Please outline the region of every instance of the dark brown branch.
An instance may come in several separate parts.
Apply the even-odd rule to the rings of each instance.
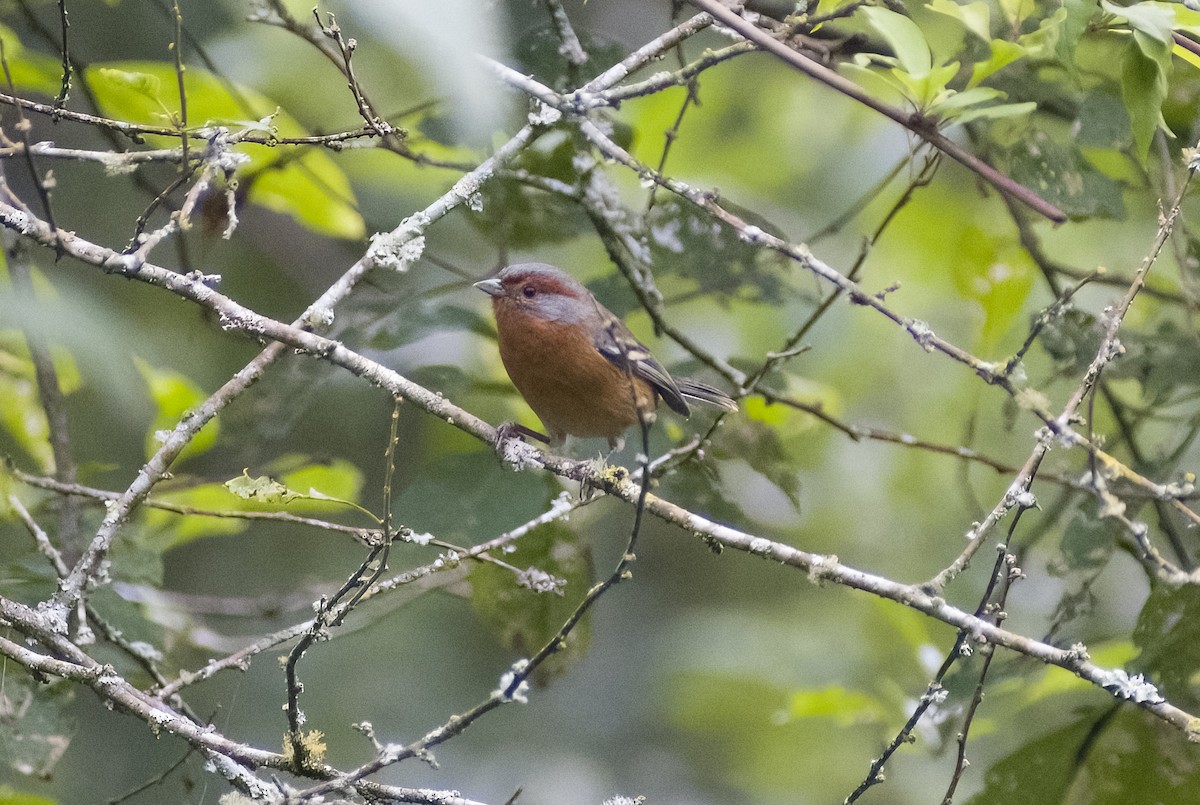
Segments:
[[[1032,191],[1001,173],[940,133],[932,122],[921,116],[887,104],[871,96],[850,80],[789,47],[746,20],[716,0],[687,0],[690,4],[706,12],[760,47],[798,70],[898,123],[977,174],[998,190],[1019,199],[1028,206],[1055,223],[1064,223],[1067,219],[1066,215]]]

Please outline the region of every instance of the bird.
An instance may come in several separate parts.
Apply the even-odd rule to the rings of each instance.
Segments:
[[[510,265],[496,274],[473,285],[491,297],[501,359],[511,381],[548,431],[550,448],[562,446],[567,436],[607,438],[611,450],[622,449],[624,432],[643,418],[651,421],[660,399],[673,411],[686,418],[690,413],[689,400],[706,404],[731,412],[739,410],[736,402],[725,392],[690,378],[674,378],[616,315],[603,306],[580,282],[562,269],[541,262]],[[545,440],[542,435],[517,425],[517,431]]]

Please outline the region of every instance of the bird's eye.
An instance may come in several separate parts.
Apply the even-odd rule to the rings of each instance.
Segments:
[[[537,292],[536,288],[529,286],[525,286],[522,290],[523,295],[527,298],[532,298],[536,296]]]

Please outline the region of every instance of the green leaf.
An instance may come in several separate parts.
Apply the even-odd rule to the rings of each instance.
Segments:
[[[1034,130],[1008,152],[1009,172],[1014,180],[1031,188],[1045,199],[1073,217],[1121,218],[1125,215],[1120,186],[1110,178],[1099,172],[1084,159],[1076,143],[1060,144],[1044,133]]]
[[[723,303],[734,298],[775,301],[781,301],[785,291],[778,271],[763,250],[745,242],[729,227],[716,225],[706,212],[692,204],[686,204],[673,197],[659,198],[646,217],[652,263],[657,269],[665,268],[695,282],[700,291]],[[742,219],[786,240],[786,234],[768,220],[729,201],[725,207]],[[630,294],[618,291],[608,298],[631,299]],[[609,280],[615,284],[625,285],[624,280],[614,273]],[[594,284],[603,288],[604,282]]]
[[[540,526],[521,538],[513,553],[503,555],[504,562],[523,571],[515,575],[512,569],[484,562],[472,565],[469,576],[472,606],[477,616],[495,635],[501,644],[520,656],[529,657],[550,640],[573,613],[590,585],[592,572],[590,556],[573,532],[559,521]],[[564,646],[539,667],[534,676],[536,683],[546,684],[583,656],[590,640],[590,617],[586,614],[570,633]]]
[[[1067,571],[1086,570],[1100,567],[1107,563],[1115,546],[1115,526],[1109,521],[1083,515],[1077,514],[1064,530],[1061,545],[1063,567],[1053,566],[1053,571],[1059,575]]]
[[[1135,43],[1126,48],[1122,64],[1122,96],[1129,114],[1134,139],[1136,155],[1144,164],[1155,132],[1161,126],[1166,129],[1161,110],[1168,91],[1167,72],[1161,60],[1147,55],[1146,50],[1154,40],[1144,35],[1140,37],[1135,33]],[[1169,48],[1163,44],[1160,49],[1165,52],[1169,68]]]
[[[354,501],[361,494],[362,477],[357,468],[347,462],[316,463],[304,456],[287,456],[273,463],[270,470],[282,472],[280,481],[267,476],[251,477],[247,473],[223,483],[211,483],[157,491],[155,499],[182,507],[212,512],[219,516],[204,514],[186,514],[145,506],[142,511],[142,526],[138,531],[139,542],[160,553],[198,539],[236,534],[245,530],[250,522],[237,516],[240,512],[287,511],[299,515],[341,511],[347,507],[362,510]],[[373,526],[379,522],[371,512],[366,512]],[[287,469],[298,463],[302,465],[299,469]]]
[[[1139,3],[1129,6],[1118,6],[1106,0],[1101,0],[1101,7],[1108,13],[1125,20],[1135,32],[1139,31],[1167,46],[1171,45],[1173,41],[1172,32],[1175,22],[1174,12],[1154,3]]]
[[[164,441],[164,434],[175,428],[187,412],[204,401],[208,396],[199,386],[185,376],[172,370],[156,369],[140,358],[134,357],[134,363],[146,384],[157,411],[155,419],[146,437],[145,448],[147,457],[153,455]],[[213,447],[218,438],[219,426],[217,419],[213,417],[193,437],[180,453],[179,460],[203,454]]]
[[[925,110],[952,94],[954,90],[949,89],[948,85],[957,75],[959,68],[958,62],[951,63],[932,68],[928,73],[920,77],[914,77],[893,67],[893,75],[907,87],[908,95],[919,109]]]
[[[972,67],[972,75],[968,83],[968,88],[973,88],[1000,70],[1027,55],[1028,51],[1022,44],[997,39],[991,41],[990,46],[991,55],[989,59],[974,63]]]
[[[366,231],[350,184],[344,173],[325,152],[311,148],[300,151],[245,144],[233,149],[249,158],[235,172],[249,201],[289,216],[313,231],[335,237],[362,238]],[[84,73],[105,115],[130,122],[160,126],[179,120],[180,112],[175,65],[162,62],[129,61],[90,66]],[[184,75],[190,129],[221,124],[235,130],[267,128],[278,137],[303,137],[311,133],[273,101],[248,88],[226,82],[199,67],[189,66]],[[178,138],[147,137],[157,148],[178,145]]]
[[[1055,13],[1042,20],[1036,29],[1018,37],[1016,44],[1023,48],[1028,56],[1032,58],[1050,58],[1054,56],[1066,29],[1069,18],[1067,8],[1059,8]],[[1067,65],[1071,65],[1071,60],[1067,60]]]
[[[961,295],[976,302],[984,312],[984,321],[979,338],[985,352],[994,349],[1021,313],[1038,273],[1025,250],[1012,245],[999,245],[996,238],[976,227],[971,226],[963,230],[959,239],[957,253],[961,256],[954,264],[954,279],[956,288]]]
[[[986,2],[976,2],[960,4],[951,0],[934,0],[925,7],[933,11],[949,16],[959,21],[970,32],[986,43],[991,40],[990,25],[990,8]]]
[[[1091,361],[1099,347],[1101,335],[1097,320],[1093,314],[1076,308],[1070,308],[1051,318],[1041,330],[1038,341],[1043,350],[1055,361],[1056,367],[1062,374],[1071,375],[1082,371]]]
[[[0,805],[58,805],[58,800],[46,798],[38,795],[20,792],[6,785],[0,786]]]
[[[928,110],[930,114],[943,118],[952,118],[955,113],[974,105],[984,104],[1007,97],[1003,91],[994,88],[976,87],[959,92],[955,92],[940,100]]]
[[[221,517],[179,513],[151,507],[143,507],[141,511],[142,526],[138,533],[139,540],[157,551],[162,552],[202,538],[231,535],[244,531],[250,522],[233,516]],[[155,498],[178,506],[232,514],[255,507],[249,504],[232,504],[229,497],[230,491],[223,483],[209,483],[178,490],[156,492]]]
[[[48,96],[55,96],[61,90],[61,62],[36,51],[24,48],[14,32],[8,26],[0,25],[0,37],[3,41],[5,55],[14,88],[19,91],[38,93]]]
[[[1135,44],[1145,57],[1157,64],[1164,77],[1164,83],[1171,74],[1173,65],[1171,59],[1173,43],[1164,43],[1152,35],[1140,30],[1134,29],[1133,34],[1133,40]]]
[[[7,432],[17,446],[32,458],[40,469],[49,472],[54,468],[53,451],[49,442],[49,426],[38,389],[36,369],[29,352],[26,334],[30,329],[30,322],[20,320],[20,313],[38,309],[39,304],[57,302],[57,292],[38,269],[32,269],[30,277],[36,304],[31,306],[26,298],[16,295],[10,281],[4,255],[0,252],[0,320],[9,321],[17,314],[18,322],[24,329],[0,329],[0,431]],[[67,396],[78,390],[82,382],[80,372],[72,354],[55,344],[50,344],[50,356],[60,392]],[[41,331],[43,339],[48,334]]]
[[[881,7],[869,6],[859,9],[869,24],[887,43],[892,49],[901,68],[912,77],[921,78],[929,74],[932,67],[932,58],[930,48],[920,28],[908,17]]]
[[[131,123],[162,126],[164,113],[177,118],[180,114],[177,78],[174,65],[163,62],[137,61],[125,61],[90,65],[84,75],[104,113]],[[276,108],[265,99],[252,93],[246,99],[252,103],[249,108],[240,104],[219,79],[203,69],[189,67],[184,76],[184,86],[188,101],[189,125],[194,126],[221,124],[243,127],[268,115]],[[280,125],[291,129],[287,134],[300,134],[302,129],[289,118]],[[179,142],[176,137],[155,140],[165,145]],[[239,87],[238,92],[251,92]]]
[[[285,475],[282,481],[277,481],[265,475],[252,478],[244,468],[242,475],[226,481],[224,485],[230,494],[271,510],[279,510],[295,501],[306,501],[320,510],[350,507],[359,510],[378,522],[378,518],[353,500],[361,492],[362,474],[347,462],[338,461],[327,464],[311,464]],[[308,492],[298,491],[307,486]],[[334,491],[327,492],[320,487]]]
[[[1019,117],[1031,114],[1037,109],[1037,104],[1031,101],[1018,103],[1000,104],[975,108],[966,110],[954,116],[950,122],[957,124],[965,124],[977,120],[995,120],[1007,118]]]
[[[110,84],[128,89],[151,101],[165,112],[167,108],[162,95],[162,81],[158,76],[143,72],[134,72],[111,68],[99,67],[96,71],[96,81]]]
[[[1185,708],[1194,707],[1198,698],[1194,691],[1194,676],[1200,664],[1200,591],[1189,585],[1176,588],[1163,584],[1155,584],[1141,611],[1133,633],[1133,643],[1142,650],[1130,668],[1151,675],[1163,694]]]
[[[1128,112],[1120,99],[1110,92],[1100,89],[1096,89],[1086,95],[1080,104],[1076,124],[1077,135],[1075,140],[1078,146],[1118,150],[1127,147],[1132,141],[1132,134]]]
[[[749,416],[732,418],[725,421],[712,447],[714,455],[734,459],[738,456],[752,456],[752,464],[749,469],[762,476],[783,493],[794,507],[800,507],[800,476],[795,467],[793,455],[786,440],[786,430],[764,425],[760,411],[767,407],[760,400],[752,404],[747,401]],[[739,462],[735,460],[721,466],[722,471],[734,472]],[[725,486],[730,489],[743,488],[726,481]]]
[[[298,159],[274,161],[253,174],[247,197],[253,203],[291,217],[314,232],[333,237],[360,239],[365,233],[365,226],[349,181],[334,161],[321,151],[309,150]]]
[[[866,723],[875,723],[883,720],[888,711],[876,698],[865,693],[850,691],[838,686],[832,686],[819,690],[803,690],[792,693],[788,707],[788,713],[791,718],[796,720],[817,718],[830,720],[840,727],[844,727]]]
[[[1077,772],[1074,752],[1064,751],[1064,747],[1079,747],[1090,727],[1088,720],[1082,720],[1033,739],[991,767],[984,773],[984,790],[968,801],[966,805],[1027,805],[1031,803],[1058,803],[1067,801],[1066,796]]]
[[[338,507],[319,502],[324,501],[356,507],[363,490],[364,479],[362,471],[349,461],[338,459],[326,461],[318,461],[304,455],[288,455],[272,463],[272,469],[279,468],[281,482],[292,488],[310,490],[303,498],[317,503],[320,510],[329,510]]]
[[[1169,133],[1162,115],[1162,106],[1168,92],[1168,81],[1173,65],[1172,59],[1174,14],[1170,10],[1151,3],[1140,3],[1126,8],[1102,0],[1102,6],[1106,12],[1126,21],[1133,32],[1132,45],[1126,49],[1122,64],[1122,94],[1130,119],[1136,154],[1144,165],[1154,133],[1160,128]]]
[[[0,429],[6,432],[21,449],[33,459],[41,470],[48,471],[54,467],[53,452],[49,442],[49,425],[38,395],[34,367],[24,348],[23,339],[17,331],[1,331],[0,336]],[[3,341],[13,342],[14,351],[8,351]]]
[[[1036,4],[1027,2],[1027,0],[998,0],[998,4],[1008,28],[1015,30],[1020,29],[1024,21],[1039,8]]]
[[[1196,35],[1200,35],[1200,9],[1190,8],[1178,2],[1160,2],[1156,0],[1142,3],[1138,6],[1151,7],[1162,10],[1174,18],[1171,27],[1173,31],[1187,32]]]
[[[0,768],[9,773],[5,775],[11,779],[15,776],[48,779],[52,778],[59,762],[69,747],[73,736],[77,731],[71,706],[75,696],[75,685],[65,680],[60,679],[47,683],[35,681],[27,674],[10,672],[4,675],[4,699],[7,705],[4,728],[4,752],[0,754]]]
[[[857,2],[857,0],[822,0],[820,7],[822,14],[831,15],[835,12]]]
[[[230,493],[242,499],[270,505],[285,505],[294,500],[304,498],[304,494],[291,489],[285,485],[266,476],[250,477],[244,468],[242,475],[226,481],[224,485]]]
[[[873,96],[890,104],[895,105],[909,99],[907,86],[888,73],[883,73],[865,66],[868,60],[864,57],[859,64],[859,59],[856,55],[856,62],[842,62],[837,69]]]

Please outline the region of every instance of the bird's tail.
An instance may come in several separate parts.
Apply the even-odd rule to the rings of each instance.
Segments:
[[[676,378],[676,384],[682,396],[688,399],[720,408],[727,411],[734,412],[738,411],[738,405],[728,394],[716,388],[690,378]]]

